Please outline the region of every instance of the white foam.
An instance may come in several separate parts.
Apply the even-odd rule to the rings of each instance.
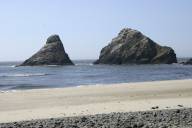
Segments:
[[[86,64],[88,63],[79,63],[74,65],[79,66],[92,66],[94,64],[90,63]]]
[[[85,87],[85,85],[78,85],[80,86],[75,86],[78,88]]]
[[[13,65],[9,67],[14,67],[12,68],[16,67],[16,65]]]
[[[85,87],[98,86],[104,86],[106,84],[90,84],[86,85],[82,85],[74,86],[78,88]]]
[[[49,67],[58,67],[60,65],[46,65]]]
[[[3,90],[1,91],[0,92],[1,93],[7,93],[12,92],[16,92],[16,90]]]
[[[0,67],[8,67],[15,68],[17,66],[15,65],[0,65]]]
[[[20,73],[22,74],[0,74],[0,77],[24,77],[37,76],[44,76],[48,74],[43,73],[22,73],[24,74]]]

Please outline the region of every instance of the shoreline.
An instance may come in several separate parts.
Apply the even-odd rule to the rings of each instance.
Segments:
[[[172,109],[181,108],[177,105],[183,105],[184,107],[191,108],[192,106],[192,79],[186,80],[180,80],[162,81],[146,82],[132,83],[112,84],[104,86],[102,85],[92,86],[70,87],[64,88],[42,89],[37,89],[17,91],[12,92],[0,93],[0,123],[5,123],[19,121],[39,119],[55,118],[80,116],[89,115],[101,114],[105,113],[106,114],[114,112],[127,112],[146,111],[150,111],[152,107],[157,106],[159,107],[159,110],[164,109]]]
[[[112,86],[127,85],[125,86],[130,85],[128,86],[135,84],[141,84],[141,85],[150,83],[155,82],[155,83],[158,82],[170,82],[185,81],[191,81],[192,79],[177,79],[175,80],[172,79],[168,80],[162,80],[146,81],[131,82],[125,83],[110,83],[98,84],[94,84],[80,85],[74,86],[58,87],[48,87],[38,88],[22,89],[12,89],[0,90],[0,94],[3,93],[21,92],[30,91],[41,91],[48,90],[46,91],[57,89],[55,90],[60,89],[68,89],[87,87],[99,87],[108,86]]]

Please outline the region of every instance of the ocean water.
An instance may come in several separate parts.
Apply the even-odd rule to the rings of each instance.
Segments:
[[[21,67],[14,67],[20,62],[0,62],[0,91],[15,90],[31,89],[44,88],[56,88],[63,87],[80,86],[104,84],[108,85],[112,83],[122,83],[137,82],[152,81],[167,80],[188,79],[192,79],[192,66],[187,65],[175,64],[168,65],[164,64],[158,65],[120,65],[122,66],[114,65],[92,65],[93,60],[83,60],[79,61],[74,61],[76,65],[74,66],[53,66]]]

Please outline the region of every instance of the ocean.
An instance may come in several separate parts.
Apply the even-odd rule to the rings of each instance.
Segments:
[[[40,66],[32,67],[28,66],[24,67],[14,67],[22,62],[0,62],[0,91],[19,90],[33,89],[48,88],[72,87],[88,86],[91,85],[91,86],[103,84],[107,85],[109,84],[122,83],[139,82],[152,81],[169,80],[188,79],[192,79],[192,66],[188,65],[177,64],[165,65],[167,64],[145,65],[92,65],[93,60],[78,60],[74,62],[76,66]]]

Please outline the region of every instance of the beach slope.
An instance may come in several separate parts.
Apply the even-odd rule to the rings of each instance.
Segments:
[[[132,83],[114,84],[108,85],[86,86],[66,88],[47,89],[27,90],[23,91],[7,92],[0,92],[0,123],[28,120],[37,119],[42,119],[64,117],[69,117],[87,115],[91,115],[115,112],[123,112],[146,111],[151,110],[151,107],[158,106],[158,109],[173,109],[184,106],[185,107],[192,107],[192,80],[173,80],[171,81],[143,82],[139,83]]]

